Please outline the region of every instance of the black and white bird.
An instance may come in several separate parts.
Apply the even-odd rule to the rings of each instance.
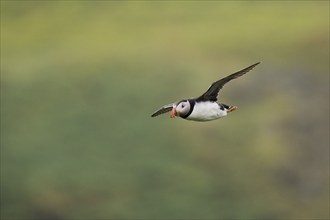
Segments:
[[[217,97],[220,90],[228,82],[245,74],[251,70],[261,62],[259,62],[230,75],[215,82],[211,85],[205,93],[197,98],[184,99],[164,106],[151,115],[155,117],[161,114],[171,111],[170,116],[172,118],[178,116],[184,119],[196,121],[208,121],[217,119],[225,116],[229,113],[237,109],[237,106],[231,106],[221,103],[217,103]]]

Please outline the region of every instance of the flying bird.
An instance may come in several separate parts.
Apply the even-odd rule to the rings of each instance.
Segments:
[[[218,93],[223,87],[226,83],[245,74],[251,70],[261,62],[259,62],[250,66],[221,79],[211,84],[207,91],[199,97],[195,98],[184,99],[170,104],[165,105],[151,115],[155,117],[159,115],[170,111],[170,117],[173,118],[176,116],[178,116],[184,119],[195,121],[209,121],[213,120],[218,119],[225,116],[229,113],[237,109],[237,106],[231,106],[221,103],[217,102]]]

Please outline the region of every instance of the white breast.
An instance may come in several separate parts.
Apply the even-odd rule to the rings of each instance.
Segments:
[[[220,118],[221,117],[223,117],[227,115],[227,113],[225,110],[221,110],[219,105],[215,102],[197,102],[195,105],[193,110],[191,114],[186,118],[187,120],[202,121],[208,121]]]

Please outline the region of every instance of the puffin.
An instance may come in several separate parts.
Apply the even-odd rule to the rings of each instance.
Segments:
[[[222,103],[218,103],[217,100],[218,94],[225,84],[232,80],[237,78],[245,74],[251,70],[261,62],[258,62],[239,71],[229,75],[219,80],[212,83],[205,93],[200,96],[196,98],[192,98],[184,99],[165,105],[151,115],[151,117],[155,117],[170,111],[170,118],[180,117],[187,120],[196,121],[209,121],[221,118],[227,116],[228,113],[232,112],[238,108],[235,106],[229,105]]]

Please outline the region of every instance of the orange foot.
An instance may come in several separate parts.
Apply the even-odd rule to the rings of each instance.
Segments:
[[[233,111],[237,109],[237,107],[235,106],[231,106],[225,111],[228,113]]]

